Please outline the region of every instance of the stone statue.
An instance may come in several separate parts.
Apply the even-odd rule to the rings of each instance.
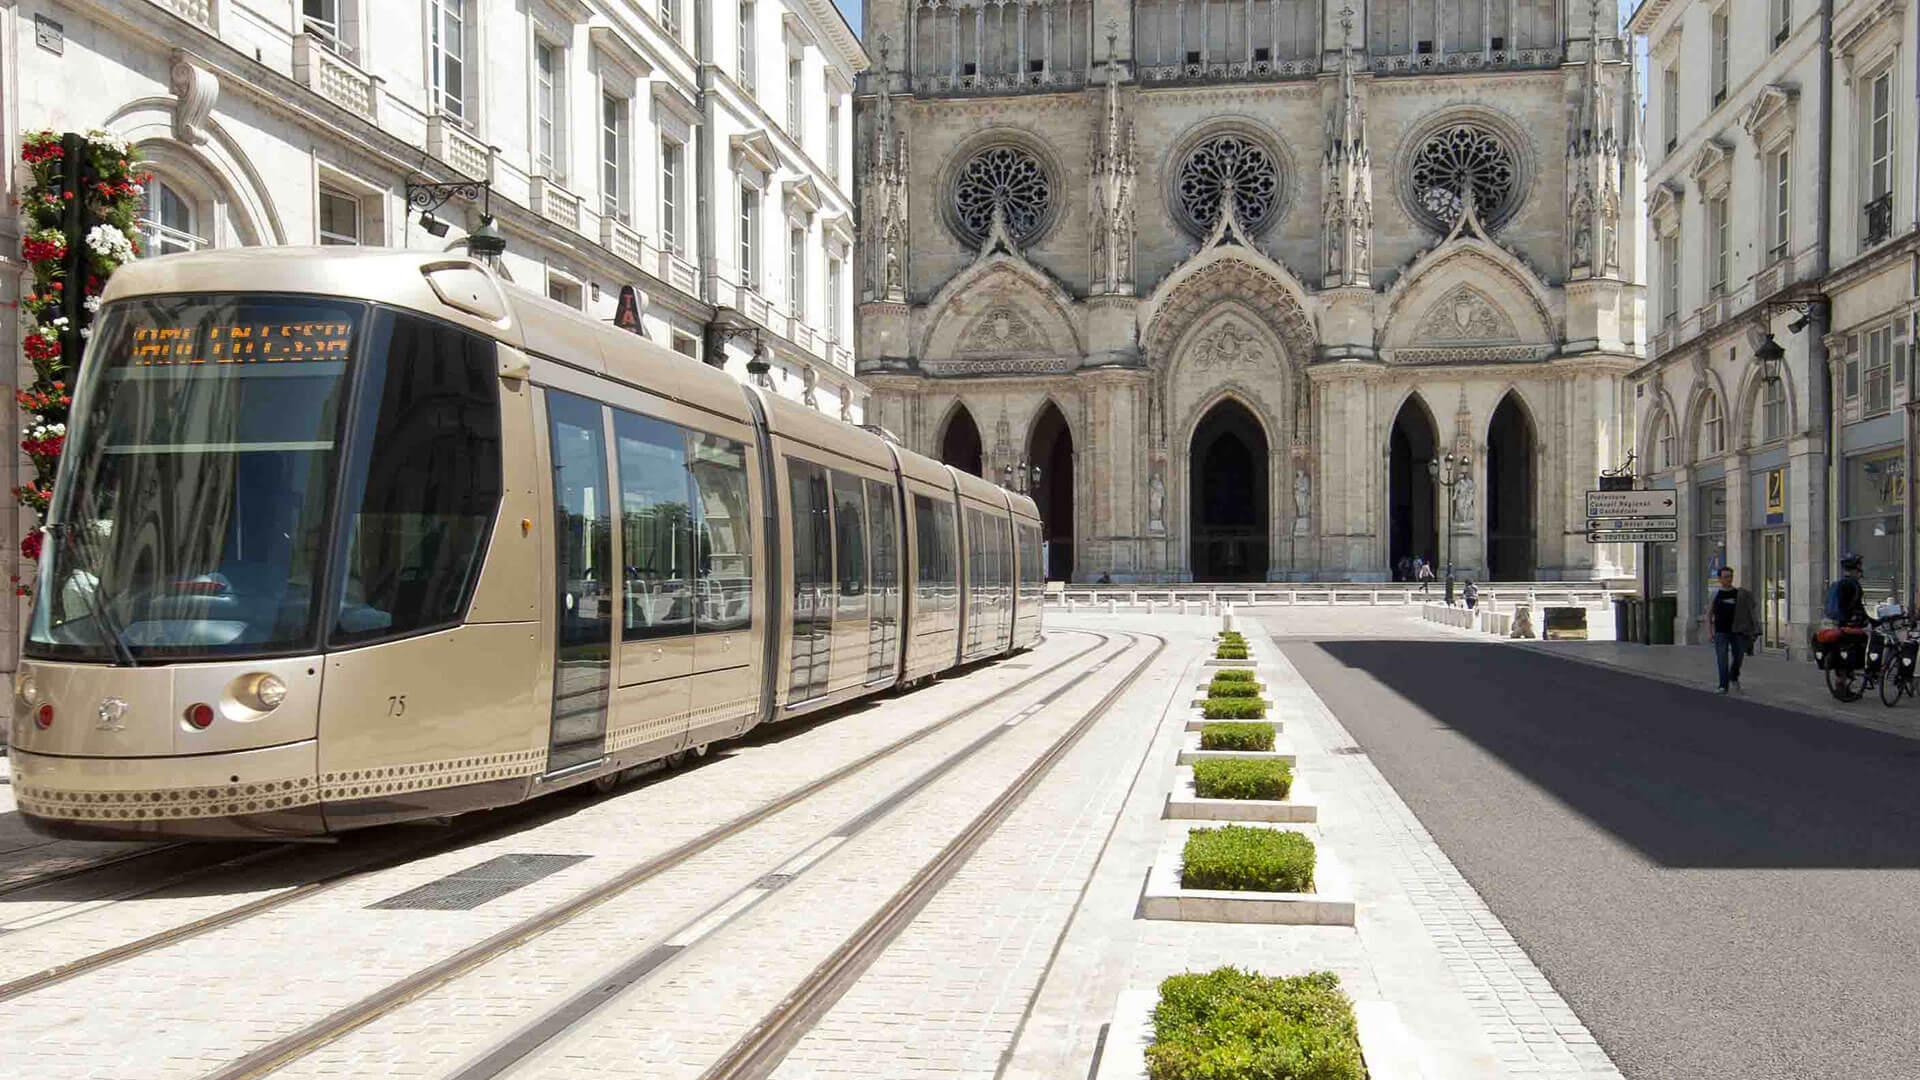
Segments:
[[[1294,527],[1296,533],[1306,533],[1310,514],[1311,481],[1309,473],[1305,468],[1296,469],[1294,485],[1295,520]]]
[[[1148,523],[1150,535],[1162,535],[1165,529],[1164,522],[1165,486],[1160,475],[1156,472],[1150,479],[1148,493]]]
[[[817,373],[810,364],[803,368],[803,403],[806,407],[817,409],[818,405],[816,390],[817,382]]]
[[[1453,499],[1453,522],[1456,529],[1464,526],[1470,526],[1473,520],[1475,491],[1474,481],[1471,474],[1461,476],[1457,479],[1452,493]]]
[[[1583,221],[1577,227],[1574,239],[1572,262],[1574,266],[1584,266],[1589,264],[1591,259],[1591,233],[1589,224]]]

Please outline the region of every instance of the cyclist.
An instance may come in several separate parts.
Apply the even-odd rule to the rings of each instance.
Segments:
[[[1828,594],[1826,616],[1840,626],[1860,626],[1867,622],[1867,614],[1864,603],[1864,591],[1860,581],[1863,570],[1863,560],[1860,555],[1849,553],[1841,561],[1843,576],[1832,584]]]

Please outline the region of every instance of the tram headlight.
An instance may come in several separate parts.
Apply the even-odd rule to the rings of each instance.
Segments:
[[[24,669],[16,673],[15,682],[15,694],[30,706],[39,704],[39,693],[36,680],[31,672]]]
[[[241,703],[263,712],[273,710],[285,700],[287,688],[283,680],[273,674],[258,674],[243,680],[235,695]]]

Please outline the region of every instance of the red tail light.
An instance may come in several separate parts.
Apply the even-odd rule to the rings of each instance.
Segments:
[[[209,704],[199,703],[191,706],[186,713],[186,718],[189,724],[196,729],[204,730],[213,723],[215,716],[214,710]]]
[[[37,727],[43,730],[50,728],[54,719],[54,707],[49,703],[43,703],[34,711],[34,721]]]

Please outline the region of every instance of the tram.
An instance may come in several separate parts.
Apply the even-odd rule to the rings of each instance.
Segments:
[[[510,284],[473,259],[432,253],[328,247],[230,249],[131,262],[112,277],[81,369],[14,692],[11,761],[19,809],[39,831],[76,838],[266,838],[320,834],[511,804],[585,782],[611,787],[626,769],[703,752],[713,742],[1035,645],[1041,633],[1041,527],[1034,502]]]

